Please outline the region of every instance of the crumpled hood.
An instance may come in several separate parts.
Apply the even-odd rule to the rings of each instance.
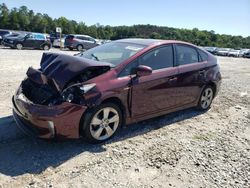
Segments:
[[[56,86],[58,90],[62,90],[68,82],[86,70],[91,67],[98,67],[102,68],[105,67],[109,67],[109,69],[112,65],[112,64],[104,62],[96,61],[80,57],[72,56],[63,54],[49,53],[43,53],[43,55],[40,64],[41,68],[38,70],[34,69],[30,67],[27,72],[27,76],[35,82],[41,84],[41,83],[46,84],[47,84],[49,80],[52,80]]]

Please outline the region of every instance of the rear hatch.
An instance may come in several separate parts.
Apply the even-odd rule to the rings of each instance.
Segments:
[[[75,36],[73,35],[67,35],[65,39],[65,46],[69,46],[73,44]]]

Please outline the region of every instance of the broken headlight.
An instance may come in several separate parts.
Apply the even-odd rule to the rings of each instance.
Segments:
[[[61,95],[61,96],[63,100],[63,101],[72,102],[81,103],[81,99],[83,99],[84,94],[85,94],[90,91],[90,90],[96,86],[96,84],[88,84],[84,85],[77,83],[79,84],[76,84],[72,85],[65,89],[63,91]]]

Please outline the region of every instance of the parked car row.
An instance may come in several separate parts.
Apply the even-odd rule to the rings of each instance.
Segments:
[[[102,44],[107,42],[109,41],[104,41],[98,40],[90,36],[86,35],[79,35],[75,34],[65,35],[52,34],[48,35],[40,33],[20,32],[14,32],[6,30],[0,30],[0,44],[11,48],[22,49],[39,49],[48,50],[52,47],[59,47],[68,48],[69,50],[73,50],[75,49],[79,51],[87,50],[94,47]]]
[[[234,57],[244,57],[248,58],[250,57],[249,53],[250,55],[250,49],[242,49],[238,50],[240,49],[235,50],[237,49],[225,48],[209,47],[204,47],[205,50],[215,55],[223,56]]]

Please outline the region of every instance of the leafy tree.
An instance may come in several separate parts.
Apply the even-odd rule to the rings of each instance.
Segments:
[[[4,28],[8,27],[9,21],[9,10],[5,4],[3,3],[4,4],[0,4],[0,28]]]

